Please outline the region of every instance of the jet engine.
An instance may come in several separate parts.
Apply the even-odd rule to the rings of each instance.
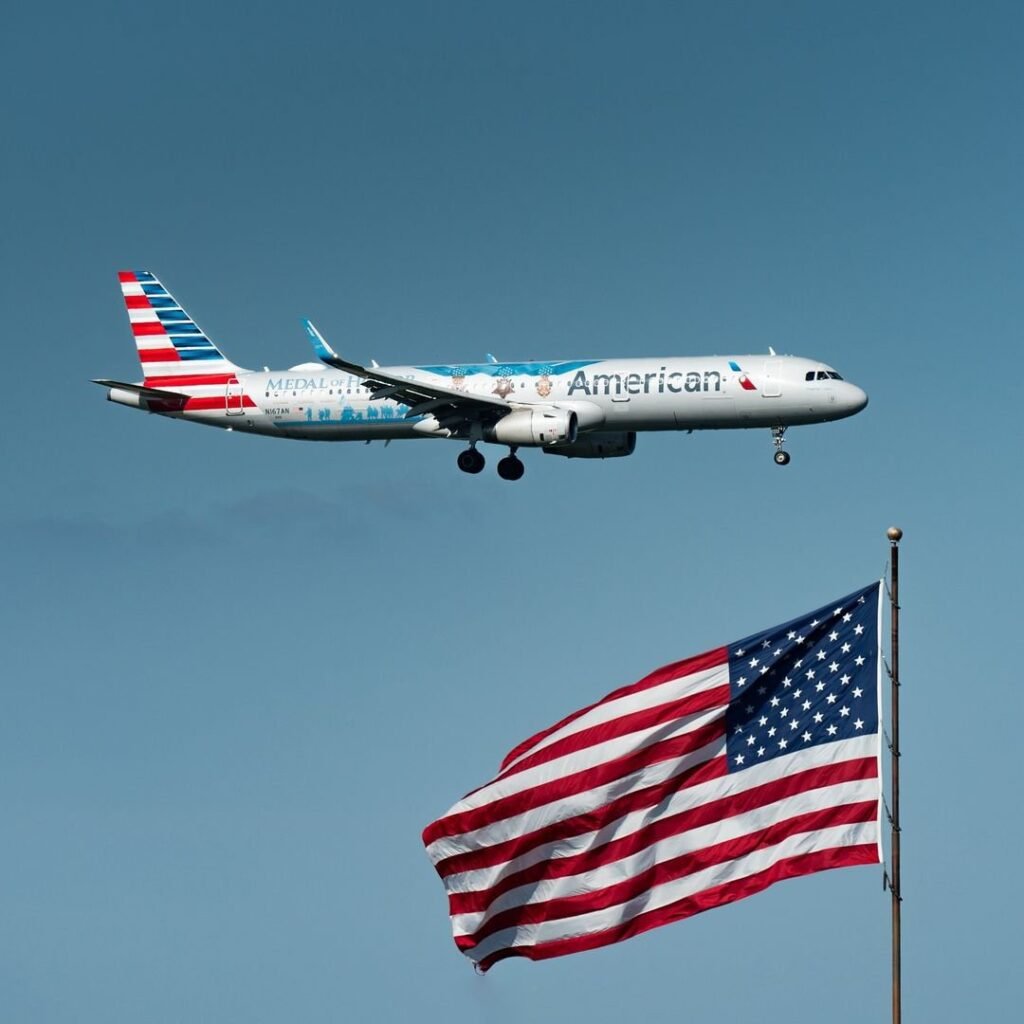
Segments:
[[[580,435],[575,441],[555,444],[544,448],[545,453],[564,456],[570,458],[605,458],[624,457],[632,454],[636,444],[636,432],[594,431]]]
[[[520,409],[509,413],[496,422],[486,437],[488,441],[517,446],[547,446],[559,443],[571,444],[577,439],[578,423],[577,413],[571,410],[540,407],[542,408]]]

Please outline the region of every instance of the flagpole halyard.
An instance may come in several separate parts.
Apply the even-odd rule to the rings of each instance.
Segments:
[[[892,922],[892,1024],[901,1024],[901,936],[900,823],[899,667],[899,545],[903,532],[899,527],[891,527],[886,531],[890,544],[890,581],[891,663],[890,668],[891,690],[891,730],[890,741],[891,763],[891,836],[889,886],[891,894]]]

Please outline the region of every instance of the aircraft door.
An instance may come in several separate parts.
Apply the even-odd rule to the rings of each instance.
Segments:
[[[229,416],[243,414],[243,392],[242,387],[237,379],[233,379],[226,384],[225,401],[226,414]]]
[[[764,368],[764,375],[761,392],[762,396],[766,398],[781,397],[781,380],[779,376],[779,361],[771,359],[766,361]]]

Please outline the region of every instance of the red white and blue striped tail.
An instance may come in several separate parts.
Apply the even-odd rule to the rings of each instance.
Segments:
[[[228,360],[152,273],[145,271],[120,271],[119,278],[144,377],[146,387],[171,390],[202,385],[224,385],[235,380],[235,374],[241,370]]]

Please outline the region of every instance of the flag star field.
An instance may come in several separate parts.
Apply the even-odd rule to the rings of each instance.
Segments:
[[[727,754],[730,770],[737,770],[762,760],[832,740],[841,740],[877,732],[879,709],[877,649],[874,640],[878,609],[877,586],[828,610],[824,609],[765,634],[752,635],[730,649],[729,665],[731,700],[726,716]]]

